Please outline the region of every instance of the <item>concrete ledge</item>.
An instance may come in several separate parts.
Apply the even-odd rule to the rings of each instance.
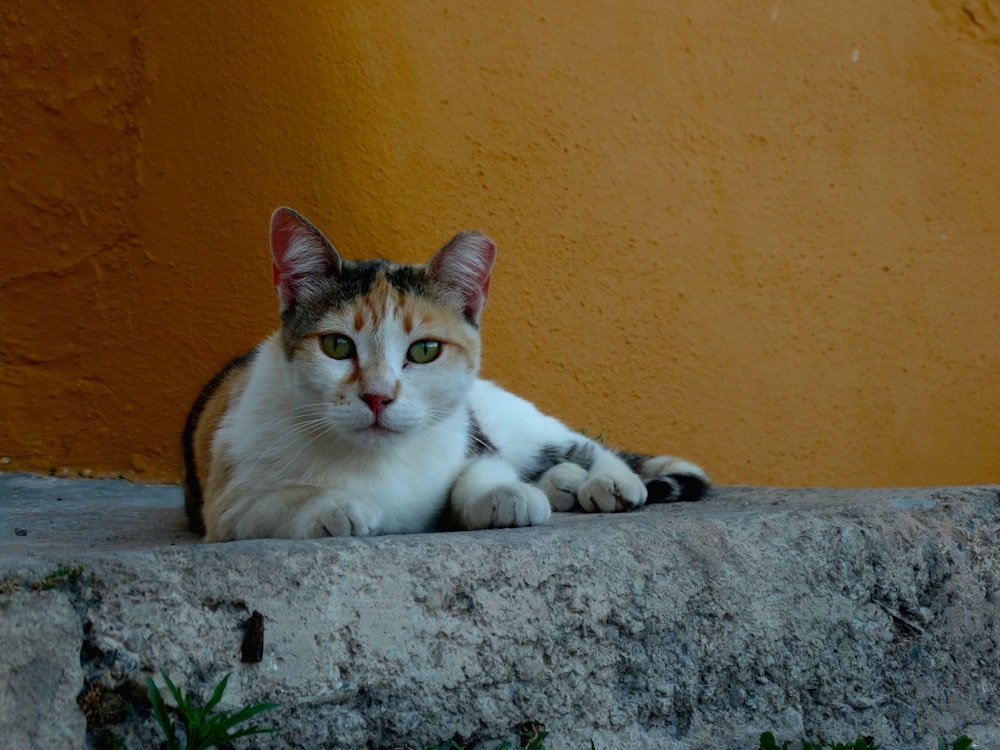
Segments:
[[[154,745],[159,735],[143,704],[144,680],[161,668],[187,687],[203,692],[231,671],[228,707],[270,699],[283,707],[261,718],[284,728],[241,747],[420,748],[458,734],[491,748],[526,720],[546,725],[550,750],[631,748],[756,750],[759,733],[772,730],[780,739],[877,737],[884,748],[936,749],[936,737],[972,736],[981,748],[1000,747],[1000,606],[1000,486],[882,491],[723,487],[700,504],[649,507],[635,513],[610,516],[562,515],[550,526],[519,530],[296,542],[266,540],[204,546],[184,530],[179,488],[0,474],[0,607],[6,645],[0,654],[0,736],[19,738],[17,747],[83,747],[86,732],[78,698],[85,696],[92,746],[100,724],[135,748]],[[244,624],[254,610],[265,617],[263,662],[240,663]]]

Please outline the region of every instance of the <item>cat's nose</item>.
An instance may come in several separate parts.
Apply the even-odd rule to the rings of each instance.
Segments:
[[[376,418],[383,412],[386,407],[394,401],[394,397],[388,394],[370,393],[363,393],[361,398],[367,405]]]

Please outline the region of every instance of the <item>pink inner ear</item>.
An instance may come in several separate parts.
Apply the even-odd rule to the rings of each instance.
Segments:
[[[465,310],[465,316],[476,321],[488,298],[491,281],[491,275],[488,275],[482,282],[478,291],[468,298]]]
[[[495,261],[496,247],[492,240],[478,232],[461,232],[437,252],[428,264],[431,274],[440,284],[454,293],[462,301],[465,318],[476,323],[488,296],[492,268]]]
[[[273,282],[275,287],[279,292],[279,296],[281,293],[281,280],[282,282],[281,272],[276,261],[273,261],[272,267],[273,271]]]
[[[312,280],[326,275],[333,266],[339,268],[340,259],[333,247],[317,228],[292,209],[281,207],[272,214],[270,228],[270,241],[273,259],[273,280],[283,309],[294,305]]]

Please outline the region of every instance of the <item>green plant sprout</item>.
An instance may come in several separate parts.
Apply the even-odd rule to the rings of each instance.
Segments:
[[[166,737],[167,750],[180,750],[181,746],[189,750],[205,750],[241,737],[275,732],[277,729],[252,726],[234,730],[235,725],[241,724],[261,713],[279,707],[273,703],[264,703],[248,706],[238,711],[214,710],[222,698],[230,675],[226,675],[218,684],[208,702],[203,705],[189,693],[182,693],[162,669],[161,675],[177,705],[179,720],[176,724],[171,720],[161,694],[151,678],[147,682],[154,718]],[[178,738],[178,727],[187,741],[182,745]]]
[[[816,744],[804,742],[801,750],[824,750],[824,748],[829,748],[829,750],[879,750],[879,746],[875,744],[873,737],[861,737],[853,742],[846,743],[830,742],[822,738]]]

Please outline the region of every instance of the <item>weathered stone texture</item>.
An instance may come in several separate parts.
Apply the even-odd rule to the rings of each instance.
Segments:
[[[78,619],[66,596],[60,593],[47,591],[25,591],[0,595],[0,729],[0,745],[10,748],[47,748],[53,750],[82,747],[86,728],[83,715],[78,708],[76,699],[84,684],[80,663],[80,652],[84,637]]]
[[[84,677],[130,696],[158,668],[202,694],[231,671],[225,706],[270,699],[283,707],[260,720],[282,725],[281,733],[254,740],[256,747],[423,747],[458,733],[491,748],[524,721],[542,722],[550,732],[547,748],[628,748],[748,750],[767,729],[782,739],[876,737],[885,749],[936,748],[933,738],[976,731],[982,743],[1000,734],[1000,624],[995,596],[1000,575],[1000,487],[905,490],[788,490],[729,487],[701,504],[651,507],[631,514],[607,516],[562,515],[550,526],[520,530],[298,542],[260,541],[201,546],[170,531],[163,544],[121,551],[129,540],[113,534],[100,549],[47,552],[42,538],[23,548],[17,564],[0,554],[0,561],[25,578],[55,564],[84,564],[84,573],[66,586],[76,611],[63,607],[64,628],[84,633]],[[265,616],[264,658],[260,664],[240,663],[242,625],[255,609]],[[135,746],[157,735],[139,710],[129,722],[111,728]],[[11,700],[9,684],[0,679],[0,695]]]

